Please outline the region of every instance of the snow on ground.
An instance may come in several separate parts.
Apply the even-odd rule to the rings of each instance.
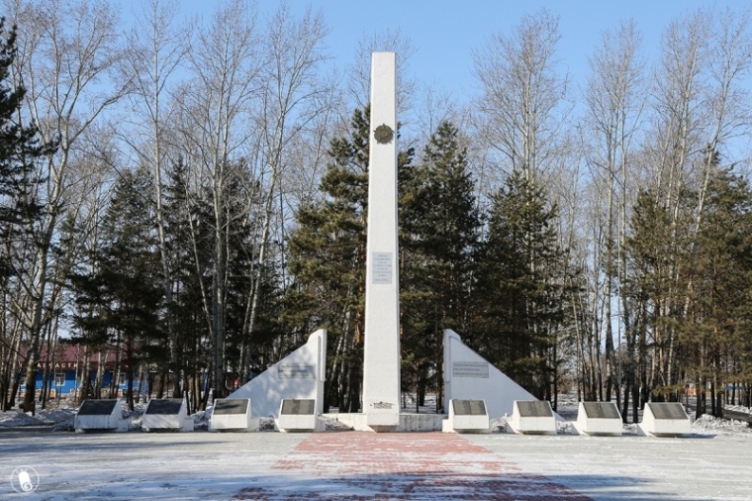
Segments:
[[[542,436],[504,434],[464,435],[433,433],[397,434],[372,434],[353,432],[308,434],[262,433],[51,433],[38,428],[0,429],[0,499],[37,501],[136,500],[208,500],[259,499],[283,501],[310,499],[365,500],[375,499],[436,501],[470,499],[606,501],[749,501],[752,480],[747,471],[752,459],[750,435],[696,434],[687,438]],[[15,494],[7,480],[18,466],[31,466],[38,472],[41,484],[33,494]]]
[[[0,412],[0,427],[5,428],[52,425],[69,420],[72,420],[76,412],[76,409],[70,408],[59,408],[55,409],[47,409],[38,411],[34,417],[29,413],[25,413],[19,410],[13,410],[5,412]]]
[[[0,413],[0,499],[37,501],[178,499],[202,501],[218,499],[310,499],[310,494],[320,494],[319,499],[374,499],[389,493],[388,499],[442,500],[447,499],[520,499],[488,493],[525,492],[527,501],[561,499],[604,501],[652,501],[656,500],[733,501],[750,500],[752,480],[746,472],[752,460],[752,429],[747,424],[705,416],[693,422],[691,435],[684,438],[658,438],[637,436],[634,425],[625,425],[622,437],[575,437],[576,401],[559,401],[559,413],[566,419],[559,422],[557,436],[520,436],[507,433],[507,417],[492,420],[493,434],[459,436],[446,442],[440,434],[369,435],[353,432],[310,434],[258,433],[205,433],[213,408],[193,414],[196,433],[139,433],[139,428],[145,405],[141,403],[134,411],[122,410],[132,432],[91,434],[49,433],[53,422],[57,429],[72,431],[73,407],[38,411],[35,417],[16,411]],[[42,484],[33,494],[16,494],[7,480],[18,466],[31,466],[37,470]],[[341,423],[330,419],[326,428],[332,432],[342,430]],[[266,417],[261,424],[264,431],[274,431],[274,421]],[[559,497],[543,497],[552,489],[561,489]],[[529,492],[539,489],[539,498]]]

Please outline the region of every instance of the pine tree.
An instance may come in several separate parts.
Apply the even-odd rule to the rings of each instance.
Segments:
[[[40,215],[43,208],[35,193],[35,186],[44,181],[39,177],[36,163],[40,157],[51,152],[53,145],[40,145],[36,127],[32,125],[25,126],[20,123],[21,109],[26,91],[22,86],[13,87],[10,81],[11,76],[10,71],[16,56],[16,28],[12,27],[6,38],[0,38],[0,238],[6,243],[23,225],[27,225]],[[9,272],[8,255],[0,254],[3,276]],[[0,17],[0,33],[4,33],[5,19]]]
[[[478,308],[479,338],[476,342],[477,350],[507,374],[539,398],[551,398],[558,361],[555,352],[557,331],[561,328],[568,294],[565,285],[565,256],[558,247],[555,226],[556,208],[548,206],[544,191],[534,181],[526,180],[521,172],[515,170],[507,179],[504,186],[493,198],[488,227],[488,234],[480,264],[478,294],[483,300]]]
[[[112,198],[103,218],[101,232],[101,244],[85,273],[80,272],[71,277],[79,305],[78,325],[89,335],[84,341],[98,345],[114,345],[116,353],[116,371],[122,369],[127,376],[127,402],[132,411],[134,402],[133,385],[135,371],[140,364],[169,359],[164,348],[164,334],[160,317],[162,294],[159,280],[161,272],[157,266],[152,202],[149,197],[151,182],[147,172],[139,169],[134,173],[128,171],[123,173],[114,186]]]
[[[709,180],[703,214],[697,236],[686,266],[688,277],[687,315],[680,322],[679,335],[682,366],[690,374],[694,374],[699,387],[706,388],[709,383],[711,395],[710,407],[713,414],[720,417],[720,410],[716,405],[715,392],[720,391],[727,376],[733,370],[730,356],[738,345],[743,346],[745,335],[743,313],[747,308],[747,294],[750,290],[748,279],[751,270],[745,240],[751,229],[752,215],[752,191],[744,179],[718,167],[717,162]],[[696,410],[698,417],[707,411],[704,390],[698,394]]]
[[[189,393],[189,402],[196,408],[201,408],[206,399],[202,399],[204,377],[210,369],[211,351],[211,334],[208,326],[204,291],[210,289],[210,271],[212,233],[208,223],[211,219],[211,210],[209,204],[190,188],[188,167],[181,159],[170,166],[164,190],[164,201],[165,235],[169,261],[168,268],[173,271],[174,288],[171,308],[165,315],[172,315],[177,338],[178,353],[173,367],[160,366],[161,374],[156,392],[158,398],[162,398],[170,371],[183,379],[182,388]]]
[[[290,270],[296,281],[285,298],[288,323],[306,334],[319,327],[327,327],[329,334],[329,359],[327,365],[327,387],[325,408],[333,404],[345,413],[358,411],[362,358],[362,348],[364,321],[364,307],[369,127],[368,110],[356,110],[352,116],[350,137],[332,139],[329,153],[332,158],[319,188],[328,196],[319,204],[301,207],[296,214],[298,229],[290,239]]]
[[[451,328],[461,332],[470,332],[471,297],[474,287],[475,267],[480,219],[474,196],[474,186],[467,164],[466,149],[460,145],[459,130],[449,122],[442,122],[432,136],[425,149],[421,165],[414,169],[405,169],[400,180],[400,217],[402,256],[401,289],[403,388],[414,386],[417,397],[416,405],[422,405],[429,383],[438,396],[437,408],[442,408],[443,381],[442,372],[443,350],[442,342],[444,329]]]

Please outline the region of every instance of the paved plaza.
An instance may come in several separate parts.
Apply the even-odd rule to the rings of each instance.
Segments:
[[[752,459],[752,442],[749,436],[719,435],[696,435],[682,439],[638,437],[524,436],[506,434],[462,435],[436,433],[405,433],[383,434],[352,432],[305,434],[263,433],[150,433],[92,434],[52,433],[44,429],[19,428],[0,431],[0,500],[131,500],[135,499],[194,500],[297,500],[322,499],[347,500],[629,500],[752,500],[752,479],[748,472]],[[20,466],[31,466],[39,474],[40,486],[31,494],[15,493],[10,482],[11,473]]]

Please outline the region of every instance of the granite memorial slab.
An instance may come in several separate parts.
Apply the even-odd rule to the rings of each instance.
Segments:
[[[116,399],[108,399],[106,400],[85,400],[79,409],[77,415],[81,416],[98,415],[111,415],[120,402]]]
[[[312,399],[283,399],[280,404],[279,417],[276,424],[279,430],[285,432],[311,432],[315,431],[319,428],[318,417],[315,411],[316,407],[316,401]]]
[[[251,400],[247,398],[228,398],[215,400],[209,426],[210,431],[257,431],[259,427],[259,422],[258,418],[252,418],[251,405]]]
[[[448,417],[442,424],[442,431],[446,432],[469,433],[481,433],[490,431],[490,422],[485,403],[483,400],[467,400],[453,399],[450,403],[450,411]]]
[[[152,431],[193,431],[193,420],[187,414],[187,407],[184,399],[176,399],[152,399],[148,403],[142,418],[142,430],[147,432]]]
[[[107,399],[105,400],[85,400],[80,407],[74,418],[74,428],[76,432],[99,431],[125,431],[125,423],[122,418],[122,411],[120,401],[116,399]]]
[[[650,402],[645,405],[642,421],[639,426],[641,431],[645,434],[659,437],[662,436],[679,436],[691,434],[691,422],[682,404],[680,403],[662,403]]]
[[[577,421],[575,427],[581,434],[592,435],[621,435],[623,431],[622,419],[615,402],[580,402],[579,407]]]
[[[514,401],[513,413],[508,422],[514,432],[520,434],[556,434],[557,430],[554,414],[548,401]]]

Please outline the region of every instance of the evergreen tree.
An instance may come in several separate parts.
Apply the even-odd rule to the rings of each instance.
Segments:
[[[173,299],[170,311],[166,311],[165,315],[172,315],[177,337],[178,353],[173,367],[163,366],[159,367],[162,376],[156,389],[157,396],[161,397],[170,371],[183,379],[182,389],[188,391],[190,403],[196,408],[202,407],[203,380],[209,369],[211,339],[207,321],[207,309],[204,292],[210,288],[211,232],[208,223],[211,219],[211,211],[208,203],[190,187],[188,167],[181,159],[170,166],[166,184],[163,190],[166,246],[168,250],[168,268],[173,271]]]
[[[722,382],[735,371],[732,360],[737,347],[742,347],[746,338],[743,317],[748,310],[750,261],[747,255],[748,247],[747,237],[752,229],[752,190],[743,178],[716,167],[709,180],[702,220],[687,265],[688,283],[687,314],[680,325],[680,343],[682,366],[695,377],[698,387],[706,388],[709,384],[711,395],[710,410],[715,415],[720,417],[720,410],[716,404],[715,393],[722,390]],[[697,417],[708,411],[704,391],[698,393]]]
[[[160,320],[162,292],[160,285],[155,248],[152,201],[149,197],[151,182],[147,172],[139,169],[136,173],[124,172],[113,188],[113,196],[102,221],[101,244],[85,273],[78,272],[72,278],[80,309],[78,324],[88,332],[87,343],[114,345],[116,356],[115,372],[122,370],[127,376],[127,401],[132,411],[134,402],[133,382],[136,371],[140,364],[164,360],[169,358],[164,348],[163,331]]]
[[[40,157],[51,152],[54,146],[40,144],[36,127],[32,125],[25,126],[21,124],[21,109],[26,90],[20,86],[14,88],[10,81],[10,70],[16,56],[16,30],[15,25],[7,34],[6,38],[0,37],[0,238],[6,246],[19,231],[40,216],[43,206],[39,201],[35,189],[43,180],[39,176],[36,164]],[[0,276],[6,276],[10,271],[9,255],[0,251]],[[0,33],[5,33],[5,19],[0,17]]]
[[[634,207],[631,222],[631,236],[627,238],[627,250],[632,270],[627,279],[628,295],[636,302],[633,311],[639,312],[635,323],[638,327],[633,339],[628,339],[629,348],[637,348],[637,372],[640,386],[651,393],[656,400],[677,398],[678,386],[670,384],[679,378],[679,366],[676,362],[677,351],[680,347],[676,341],[678,327],[686,307],[687,269],[691,247],[688,233],[693,219],[690,208],[693,202],[691,194],[685,189],[678,195],[677,210],[664,206],[657,190],[649,188],[641,192]],[[644,401],[648,398],[646,394],[640,397]]]
[[[558,248],[555,221],[557,216],[556,207],[549,207],[543,189],[531,180],[525,179],[521,172],[515,170],[507,179],[503,188],[494,195],[479,273],[478,295],[482,300],[477,312],[478,332],[475,342],[478,352],[539,398],[551,399],[558,361],[555,353],[557,331],[561,329],[568,295],[565,276],[565,254]]]
[[[432,136],[425,149],[421,165],[414,169],[404,169],[400,181],[400,232],[403,261],[401,275],[401,306],[403,377],[403,388],[414,386],[417,397],[416,406],[422,405],[428,386],[438,394],[437,409],[442,408],[443,381],[442,370],[444,329],[451,328],[464,333],[471,332],[470,319],[480,218],[475,202],[473,182],[468,169],[466,149],[460,145],[459,130],[449,122],[442,122]]]

